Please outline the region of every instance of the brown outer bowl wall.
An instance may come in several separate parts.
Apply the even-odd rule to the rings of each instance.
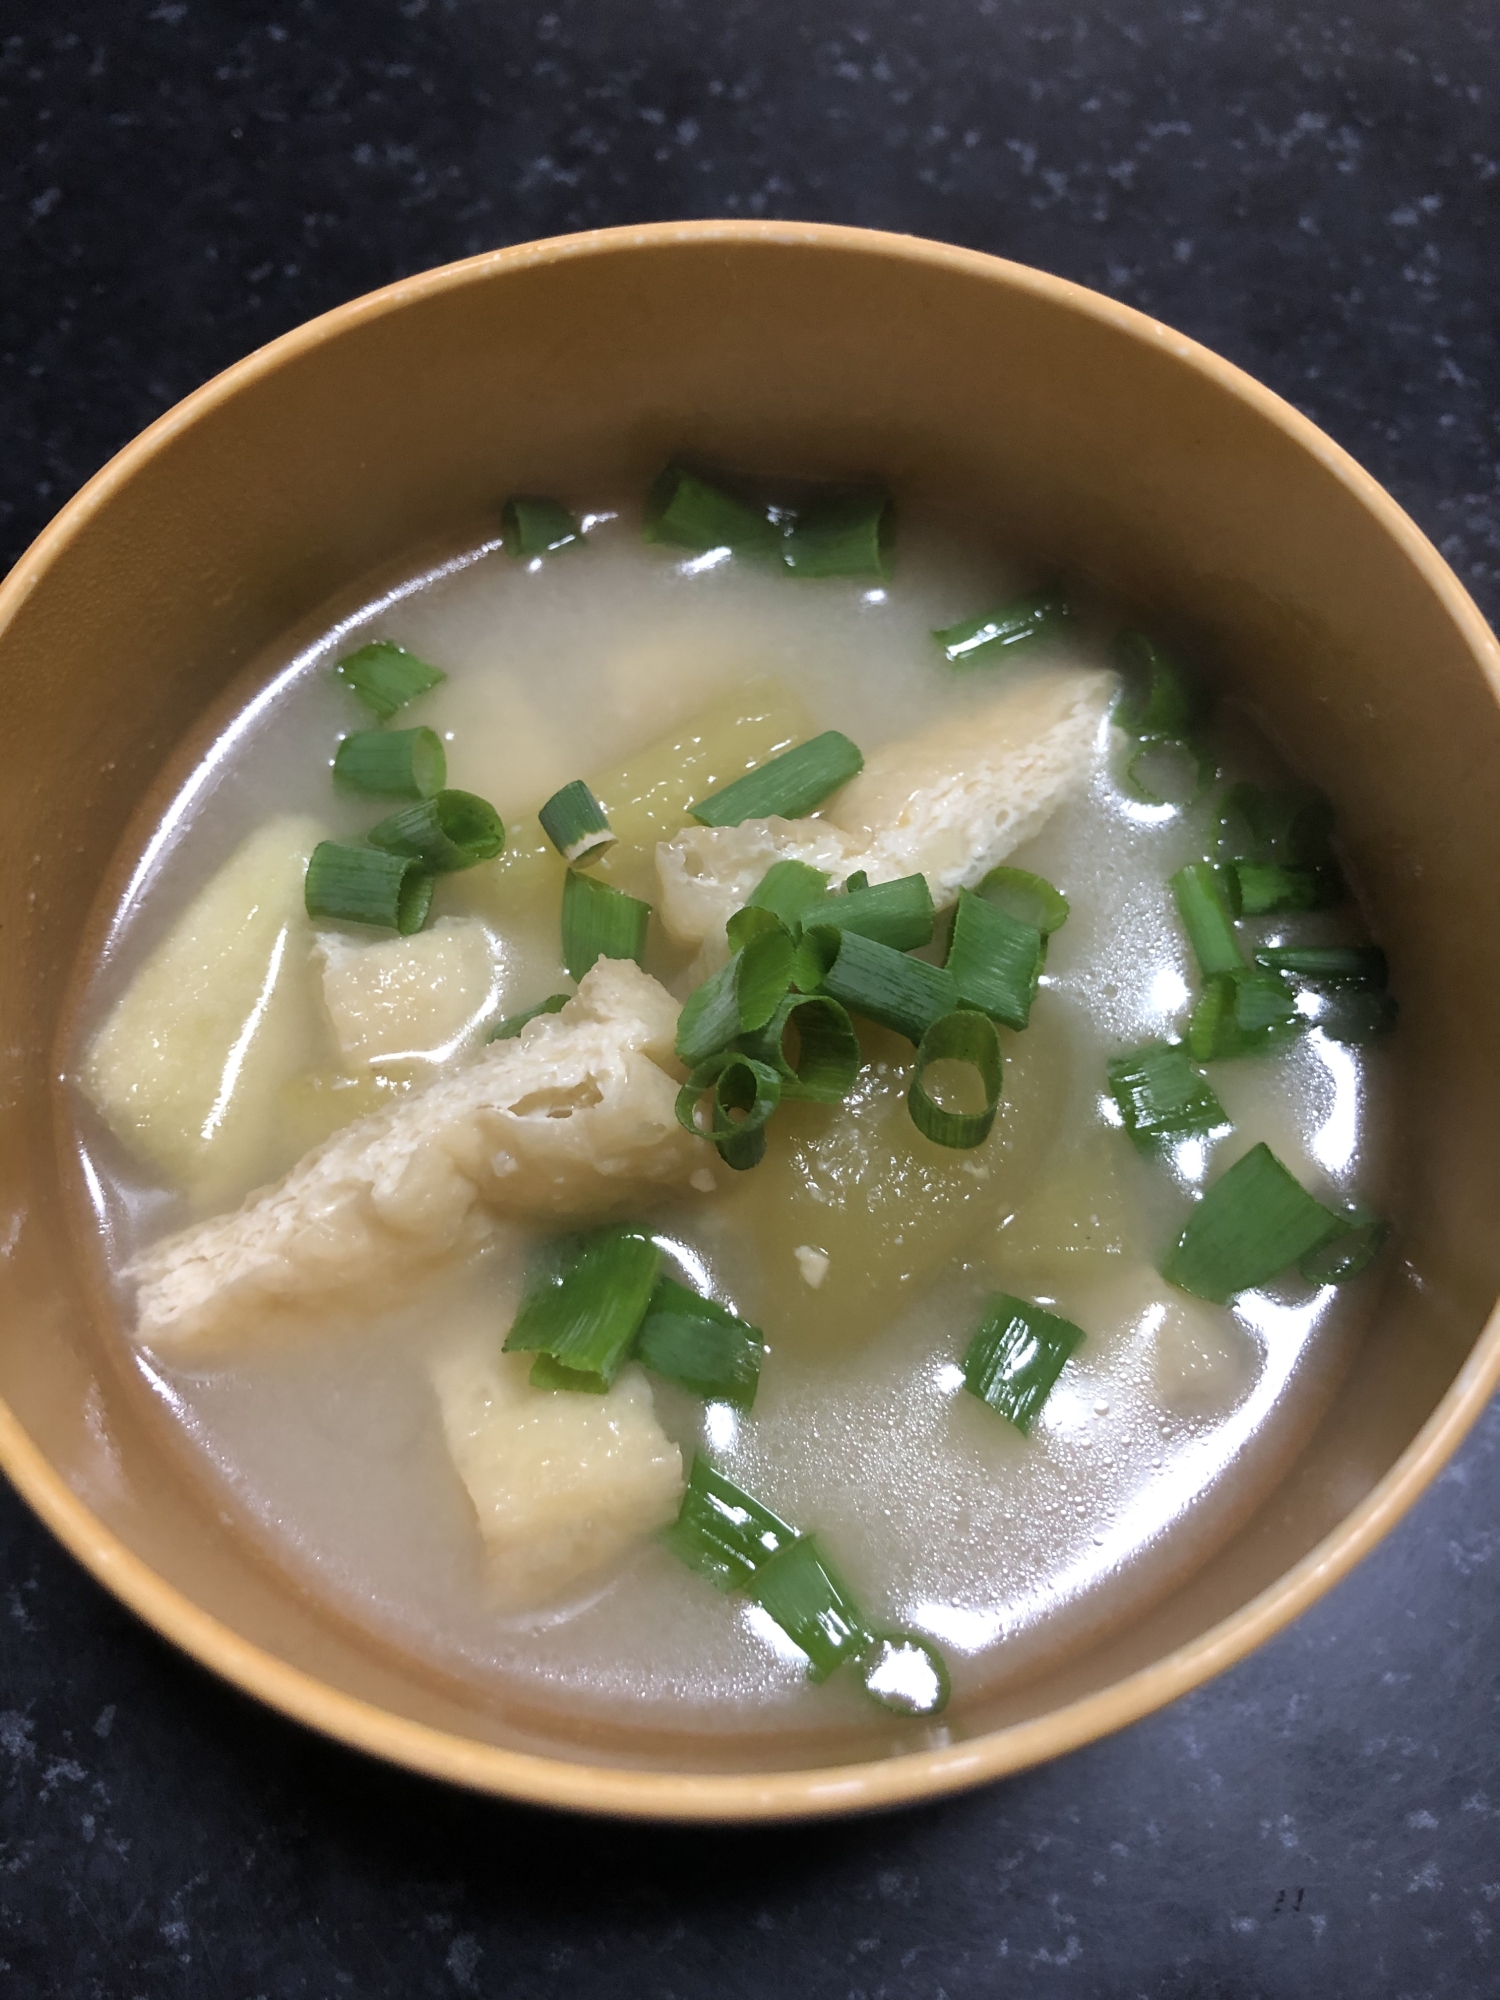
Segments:
[[[1137,1719],[1234,1662],[1315,1601],[1395,1524],[1449,1457],[1500,1380],[1500,1311],[1472,1338],[1495,1287],[1489,1255],[1481,1250],[1460,1271],[1450,1347],[1456,1370],[1414,1436],[1325,1536],[1279,1577],[1193,1638],[1091,1693],[971,1740],[861,1763],[761,1773],[653,1771],[519,1751],[425,1724],[330,1685],[247,1638],[160,1575],[74,1489],[102,1491],[77,1471],[71,1484],[4,1401],[0,1403],[0,1463],[39,1516],[94,1575],[167,1638],[247,1692],[343,1742],[435,1776],[512,1797],[580,1810],[655,1818],[735,1820],[832,1814],[884,1806],[960,1789],[1054,1756]],[[960,278],[1056,309],[1058,327],[1091,321],[1205,379],[1253,420],[1319,463],[1383,536],[1390,568],[1412,572],[1414,630],[1437,613],[1492,703],[1500,699],[1500,651],[1474,605],[1428,541],[1377,484],[1305,418],[1227,362],[1126,307],[1052,277],[981,255],[917,240],[824,226],[696,222],[565,238],[477,257],[384,289],[297,329],[202,387],[130,444],[67,505],[0,587],[0,634],[13,628],[52,567],[68,557],[111,503],[187,430],[318,347],[406,307],[537,266],[690,248],[709,254],[817,251],[860,261],[859,270],[897,263],[918,295]],[[1498,771],[1489,705],[1471,706],[1466,730],[1489,784]],[[1449,1175],[1469,1193],[1467,1229],[1492,1214],[1484,1175],[1461,1159]],[[71,1343],[74,1332],[33,1292],[35,1328]],[[13,1180],[20,1113],[9,1124],[4,1173]],[[8,1008],[24,1012],[25,993],[7,977]],[[20,1191],[8,1187],[6,1208],[21,1221]],[[55,1405],[72,1393],[67,1381],[48,1390]],[[8,845],[11,874],[21,873],[19,849]]]

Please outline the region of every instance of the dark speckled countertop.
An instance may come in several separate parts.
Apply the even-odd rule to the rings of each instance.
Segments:
[[[808,216],[912,231],[1006,253],[1136,303],[1250,368],[1345,443],[1415,514],[1493,618],[1500,609],[1500,22],[1491,0],[1349,0],[1330,8],[1151,0],[930,0],[930,5],[642,0],[293,0],[268,8],[190,0],[60,0],[10,14],[2,39],[4,524],[7,561],[113,450],[202,379],[299,321],[388,279],[483,248],[581,227],[687,215]],[[452,1793],[341,1752],[220,1687],[114,1605],[6,1493],[0,1648],[0,1990],[8,2000],[424,2000],[424,1996],[669,2000],[796,1993],[800,2000],[985,2000],[1001,1994],[1178,2000],[1491,2000],[1500,1993],[1500,1411],[1492,1410],[1436,1486],[1375,1556],[1289,1631],[1212,1685],[1107,1742],[976,1795],[891,1817],[800,1830],[619,1832]]]

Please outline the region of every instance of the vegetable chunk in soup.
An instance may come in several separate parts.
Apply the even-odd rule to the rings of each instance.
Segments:
[[[1371,1313],[1390,1197],[1387,1126],[1395,1001],[1341,871],[1331,814],[1243,713],[1162,641],[1027,575],[937,521],[902,518],[875,487],[770,489],[677,466],[612,508],[520,495],[496,510],[496,532],[378,579],[287,640],[169,775],[160,820],[80,987],[69,1112],[131,1364],[174,1441],[262,1550],[343,1618],[437,1670],[616,1724],[760,1732],[876,1713],[921,1717],[1058,1659],[1175,1583],[1259,1503],[1320,1414]]]

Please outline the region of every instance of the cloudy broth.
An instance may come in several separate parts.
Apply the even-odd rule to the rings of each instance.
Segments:
[[[904,1113],[911,1046],[880,1029],[863,1035],[866,1065],[847,1105],[783,1107],[761,1166],[642,1206],[673,1270],[765,1330],[767,1349],[754,1408],[742,1413],[653,1380],[656,1414],[688,1464],[695,1448],[787,1520],[816,1532],[881,1627],[916,1630],[943,1648],[956,1697],[1036,1671],[1176,1581],[1261,1500],[1313,1424],[1356,1346],[1380,1278],[1319,1290],[1294,1279],[1212,1306],[1171,1287],[1156,1270],[1199,1190],[1258,1139],[1322,1200],[1386,1195],[1390,1050],[1304,1033],[1273,1054],[1215,1063],[1212,1080],[1234,1129],[1148,1158],[1129,1141],[1104,1089],[1107,1058],[1180,1029],[1199,979],[1167,885],[1172,871],[1212,851],[1214,797],[1183,808],[1145,806],[1122,791],[1106,744],[1088,783],[1007,859],[1054,882],[1070,900],[1025,1033],[1002,1031],[1006,1089],[992,1137],[972,1152],[947,1152],[918,1139]],[[287,644],[182,783],[134,871],[79,1013],[80,1052],[177,915],[241,842],[274,815],[308,815],[332,836],[354,837],[374,815],[328,782],[334,746],[358,721],[330,666],[368,638],[392,638],[448,675],[409,712],[445,738],[449,783],[491,799],[509,827],[565,781],[619,761],[767,682],[867,752],[992,699],[1005,668],[952,672],[930,635],[1025,583],[991,552],[904,520],[894,580],[792,580],[748,565],[644,546],[627,508],[591,517],[585,547],[526,564],[481,543],[387,579]],[[529,1609],[496,1603],[473,1510],[446,1448],[430,1370],[447,1353],[504,1337],[536,1230],[510,1224],[383,1309],[320,1313],[201,1353],[139,1347],[131,1340],[131,1257],[204,1209],[129,1151],[79,1093],[73,1118],[131,1366],[205,1479],[270,1558],[344,1617],[442,1672],[612,1720],[738,1730],[799,1726],[867,1712],[852,1677],[811,1686],[799,1651],[747,1597],[719,1595],[650,1538],[566,1595]],[[1087,1335],[1026,1436],[964,1390],[960,1361],[985,1299],[1000,1290],[1050,1306]],[[309,1005],[296,1028],[299,1087],[213,1184],[211,1210],[228,1209],[386,1087],[368,1076],[342,1081],[327,1022]],[[490,1021],[564,986],[554,902],[509,892],[501,866],[441,878],[436,918],[481,917],[493,939]],[[1251,721],[1226,702],[1210,729],[1222,778],[1276,783],[1286,772]],[[683,996],[691,953],[653,932],[645,966]],[[1297,920],[1297,940],[1354,941],[1359,913],[1349,908]],[[1063,654],[1105,663],[1107,629],[1083,622]],[[1291,935],[1287,919],[1264,918],[1254,943]],[[396,1064],[392,1092],[420,1081]]]

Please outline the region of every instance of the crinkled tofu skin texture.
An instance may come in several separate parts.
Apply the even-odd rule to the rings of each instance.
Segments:
[[[586,975],[575,998],[557,1015],[537,1017],[516,1038],[490,1045],[476,1061],[331,1136],[278,1183],[251,1195],[238,1210],[175,1235],[147,1251],[129,1270],[137,1282],[137,1338],[163,1346],[239,1334],[279,1307],[303,1311],[381,1300],[444,1257],[481,1241],[496,1216],[590,1223],[627,1212],[656,1191],[684,1187],[716,1162],[710,1146],[682,1130],[674,1115],[681,1071],[671,1054],[679,1006],[660,985],[629,961],[602,960]]]
[[[676,1517],[684,1486],[681,1454],[657,1422],[651,1389],[640,1368],[628,1365],[605,1395],[536,1389],[528,1382],[532,1356],[498,1352],[498,1334],[491,1353],[473,1344],[435,1363],[432,1372],[449,1453],[472,1502],[488,1555],[490,1581],[500,1603],[515,1608],[549,1601]]]
[[[691,828],[657,848],[663,922],[678,941],[700,943],[718,932],[778,858],[802,859],[839,879],[862,869],[874,883],[922,872],[939,907],[950,903],[1035,834],[1058,805],[1086,783],[1100,753],[1104,722],[1117,685],[1113,674],[1090,668],[1054,667],[1015,677],[988,705],[943,719],[917,735],[885,746],[868,756],[863,772],[839,791],[817,818],[752,820],[730,828]]]
[[[307,859],[326,831],[310,818],[285,816],[273,819],[246,840],[201,890],[137,973],[87,1050],[79,1081],[120,1139],[203,1207],[212,1207],[285,1164],[276,1129],[277,1092],[288,1078],[314,1060],[324,1041],[309,962],[313,932],[303,902]]]
[[[472,1047],[491,1008],[496,988],[495,945],[486,927],[476,919],[448,917],[410,936],[356,941],[339,932],[318,933],[316,944],[323,999],[343,1061],[352,1068],[410,1060],[437,1062],[453,1060]]]

